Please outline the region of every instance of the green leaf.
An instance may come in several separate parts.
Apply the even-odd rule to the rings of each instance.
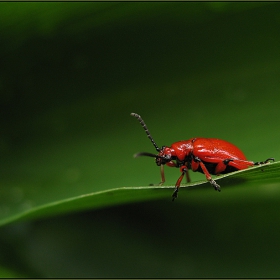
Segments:
[[[171,200],[171,196],[174,186],[144,186],[142,187],[126,187],[112,188],[107,190],[90,193],[56,201],[50,203],[46,203],[36,207],[30,207],[30,209],[4,216],[0,221],[0,225],[3,225],[21,220],[32,219],[37,219],[49,216],[64,214],[70,212],[108,207],[127,203],[131,203],[143,201],[163,199]],[[271,191],[278,195],[280,194],[280,162],[275,162],[243,170],[217,177],[216,180],[221,186],[222,190],[222,194],[217,194],[217,198],[210,200],[201,194],[200,190],[208,192],[213,190],[210,184],[204,181],[194,182],[181,187],[179,193],[179,199],[186,197],[191,200],[205,200],[205,203],[216,203],[219,196],[225,194],[227,199],[231,197],[249,192],[254,196],[262,195]],[[189,194],[184,191],[193,191]]]

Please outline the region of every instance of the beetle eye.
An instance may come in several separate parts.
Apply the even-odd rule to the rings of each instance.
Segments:
[[[167,154],[169,155],[165,155],[164,158],[166,161],[170,161],[171,159],[171,155]]]

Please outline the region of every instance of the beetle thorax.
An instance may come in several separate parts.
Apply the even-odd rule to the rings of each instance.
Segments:
[[[189,139],[191,140],[187,140],[176,142],[172,144],[170,149],[173,150],[173,156],[175,156],[179,161],[183,161],[188,157],[190,157],[193,151],[193,139]]]
[[[158,166],[163,165],[173,160],[175,160],[179,163],[180,162],[182,163],[186,161],[186,159],[191,157],[193,150],[193,138],[189,140],[181,141],[173,143],[171,147],[163,146],[158,154],[156,159],[156,163]]]

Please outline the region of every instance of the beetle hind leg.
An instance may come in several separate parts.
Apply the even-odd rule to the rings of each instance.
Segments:
[[[221,161],[218,163],[217,164],[215,170],[215,174],[219,174],[226,170],[227,166],[231,164],[230,163],[234,160],[232,159],[227,159],[222,161]]]
[[[236,159],[225,159],[217,164],[215,171],[215,174],[228,173],[239,170],[247,169],[249,166],[253,166],[255,163],[252,161]],[[227,166],[232,167],[233,169],[226,171]]]
[[[267,160],[260,162],[255,162],[254,165],[258,165],[265,164],[269,163],[270,161],[274,162],[276,160],[273,158],[268,158]]]

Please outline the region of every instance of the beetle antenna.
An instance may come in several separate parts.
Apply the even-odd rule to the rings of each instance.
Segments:
[[[139,152],[141,153],[134,154],[134,158],[136,158],[142,156],[146,156],[155,158],[160,157],[158,155],[146,152]]]
[[[158,152],[162,151],[161,150],[157,145],[151,135],[145,123],[141,117],[141,116],[135,113],[131,113],[131,116],[133,116],[138,119],[138,120],[144,129],[148,137]]]

